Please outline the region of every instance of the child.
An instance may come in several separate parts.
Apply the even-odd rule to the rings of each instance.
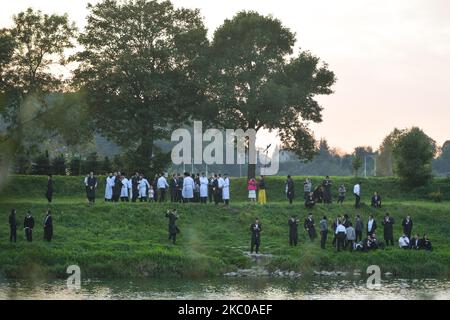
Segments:
[[[154,196],[154,190],[152,185],[149,186],[148,197],[150,202],[154,202],[155,201]]]

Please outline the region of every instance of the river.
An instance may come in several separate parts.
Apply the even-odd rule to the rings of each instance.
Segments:
[[[183,299],[215,299],[219,300],[238,299],[263,300],[267,299],[280,300],[364,300],[371,299],[382,300],[415,299],[426,300],[431,299],[450,300],[450,279],[395,279],[383,280],[380,287],[375,289],[368,288],[365,281],[361,279],[316,278],[280,279],[261,279],[239,278],[231,279],[225,278],[198,280],[165,279],[120,281],[116,280],[88,280],[82,281],[80,289],[68,289],[64,280],[45,281],[13,281],[0,279],[0,299],[38,299],[77,300],[84,299],[88,300],[107,299],[131,300],[150,299],[154,300]]]

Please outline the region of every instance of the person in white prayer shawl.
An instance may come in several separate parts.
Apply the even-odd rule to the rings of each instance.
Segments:
[[[138,186],[139,188],[139,194],[140,202],[147,202],[147,191],[150,187],[150,185],[147,179],[142,175],[141,174]]]
[[[200,179],[199,178],[200,184],[200,200],[202,204],[206,204],[207,202],[209,185],[209,181],[205,174],[206,173],[202,173]]]
[[[219,174],[218,182],[219,194],[218,192],[219,196],[219,202],[222,203],[223,201],[223,190],[224,180],[221,174]]]
[[[410,241],[408,237],[404,234],[399,238],[399,247],[403,249],[409,249],[410,247]]]
[[[194,191],[195,185],[194,181],[190,175],[190,174],[186,172],[184,175],[185,176],[183,180],[183,188],[182,193],[183,201],[186,202],[192,202],[194,197]]]
[[[129,202],[130,196],[130,183],[128,179],[125,176],[121,176],[122,187],[121,190],[120,198],[122,202]]]
[[[223,181],[222,194],[222,198],[226,206],[230,205],[229,204],[230,196],[230,180],[227,174],[225,174],[224,177]]]
[[[108,177],[106,178],[105,189],[105,202],[111,202],[112,200],[113,194],[114,178],[112,173],[109,173]]]

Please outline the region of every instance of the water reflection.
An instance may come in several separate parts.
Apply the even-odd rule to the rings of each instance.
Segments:
[[[300,279],[292,280],[270,279],[241,279],[180,280],[166,279],[126,281],[114,281],[86,280],[82,282],[82,288],[77,291],[66,288],[65,281],[38,282],[22,281],[0,281],[0,299],[55,299],[62,300],[69,299],[73,300],[84,299],[180,299],[219,299],[223,300],[232,299],[245,299],[304,300],[362,300],[373,299],[378,300],[429,299],[450,300],[450,281],[435,279],[393,279],[382,282],[381,288],[373,290],[367,288],[364,280],[344,279]]]

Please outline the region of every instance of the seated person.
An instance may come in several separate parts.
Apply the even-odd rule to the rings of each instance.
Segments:
[[[354,250],[357,251],[364,251],[364,245],[363,241],[361,241],[354,244]]]
[[[431,242],[428,237],[428,235],[424,235],[423,239],[422,240],[422,249],[426,250],[427,251],[431,251],[433,250]]]
[[[410,242],[408,237],[404,234],[399,238],[399,247],[403,249],[409,249],[410,247]]]
[[[376,192],[375,192],[372,198],[372,207],[379,208],[381,207],[381,196]]]
[[[314,191],[313,193],[314,199],[316,203],[323,203],[324,197],[323,191],[321,186],[318,186]]]
[[[420,250],[422,246],[422,240],[420,239],[418,234],[416,234],[410,241],[410,248],[414,250]]]
[[[305,202],[305,207],[309,209],[312,209],[315,205],[316,202],[315,201],[313,193],[311,192],[307,198]]]
[[[364,244],[364,251],[368,252],[366,251],[374,250],[378,249],[378,245],[377,240],[375,236],[375,234],[371,235],[368,235],[367,239]]]

